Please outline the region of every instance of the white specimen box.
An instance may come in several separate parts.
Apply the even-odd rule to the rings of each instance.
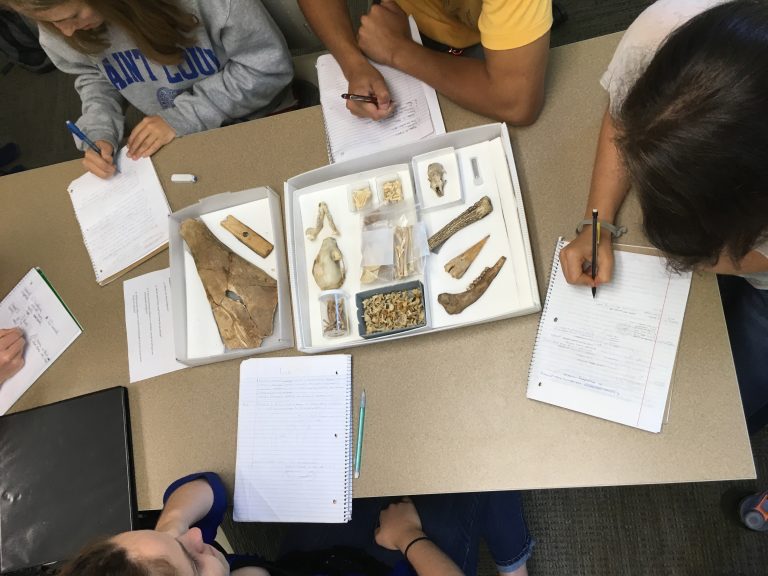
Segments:
[[[533,313],[541,308],[521,192],[506,124],[499,123],[472,128],[432,137],[400,148],[327,166],[291,178],[285,183],[284,208],[296,346],[301,351],[311,353],[328,351]],[[461,179],[462,202],[418,212],[429,237],[486,195],[491,201],[494,210],[484,218],[462,229],[426,258],[423,273],[412,280],[420,280],[424,286],[426,326],[375,338],[363,338],[353,320],[358,317],[356,295],[373,287],[360,283],[361,220],[365,215],[349,211],[349,185],[365,180],[374,181],[397,174],[408,189],[406,201],[415,202],[412,160],[434,152],[442,153],[453,148]],[[341,289],[350,295],[347,314],[352,324],[348,336],[325,339],[317,319],[320,315],[318,296],[321,292],[312,275],[312,265],[323,239],[331,233],[326,226],[314,242],[307,240],[305,228],[314,226],[318,202],[326,202],[340,233],[336,240],[345,262],[346,276]],[[487,268],[503,256],[507,259],[483,296],[459,314],[449,315],[437,300],[440,293],[462,293]],[[487,235],[491,236],[461,280],[452,277],[443,269],[447,262]],[[481,176],[480,183],[474,178],[473,159]]]
[[[169,254],[171,273],[171,287],[176,359],[189,365],[199,365],[259,354],[291,347],[293,342],[288,275],[285,264],[285,248],[279,196],[266,186],[234,193],[228,192],[204,198],[195,204],[171,214],[169,218]],[[215,237],[229,249],[261,269],[277,281],[278,302],[274,317],[272,334],[264,339],[260,347],[249,349],[226,349],[220,335],[192,256],[180,234],[181,223],[189,218],[202,220]],[[233,216],[272,243],[274,248],[266,258],[261,257],[219,224],[229,215]]]

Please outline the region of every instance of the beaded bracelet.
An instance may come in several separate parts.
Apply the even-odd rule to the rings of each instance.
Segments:
[[[614,238],[618,238],[627,232],[626,226],[617,226],[611,223],[599,219],[600,228],[609,231]],[[592,225],[592,219],[586,219],[581,221],[578,225],[576,229],[576,233],[579,234],[583,229],[587,225]]]
[[[407,561],[408,559],[408,552],[412,545],[419,541],[424,540],[429,540],[428,536],[424,535],[416,538],[411,541],[406,547],[403,553],[404,556]]]

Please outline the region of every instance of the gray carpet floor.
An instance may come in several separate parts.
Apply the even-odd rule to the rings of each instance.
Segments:
[[[532,575],[648,576],[663,574],[669,576],[757,576],[768,573],[768,534],[752,533],[739,525],[736,515],[736,504],[741,496],[768,486],[768,429],[752,438],[758,474],[758,482],[725,482],[660,486],[622,487],[536,491],[524,494],[528,524],[538,543],[528,567]],[[72,79],[56,71],[41,75],[32,74],[18,67],[7,66],[0,54],[0,142],[15,141],[22,147],[21,162],[29,168],[47,165],[80,157],[64,127],[64,120],[78,117],[79,102],[72,86]],[[552,45],[556,46],[625,29],[642,9],[652,2],[648,0],[565,0],[559,3],[568,13],[569,20],[552,33]],[[282,529],[270,525],[234,524],[228,521],[225,530],[235,550],[244,552],[258,550],[269,556],[276,553]],[[482,555],[479,575],[486,576],[496,574],[488,553]]]

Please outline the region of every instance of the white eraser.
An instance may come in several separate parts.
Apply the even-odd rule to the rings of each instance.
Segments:
[[[178,183],[193,183],[197,182],[197,177],[192,174],[171,174],[171,181]]]

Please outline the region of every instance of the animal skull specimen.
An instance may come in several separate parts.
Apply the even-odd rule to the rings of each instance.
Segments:
[[[344,282],[345,278],[345,267],[343,257],[335,239],[330,236],[324,239],[320,249],[314,261],[312,272],[314,279],[321,290],[327,290],[340,288]]]
[[[427,172],[427,176],[429,183],[431,189],[436,193],[438,197],[442,197],[444,194],[444,188],[446,183],[445,176],[446,171],[441,163],[432,163],[428,165]]]

